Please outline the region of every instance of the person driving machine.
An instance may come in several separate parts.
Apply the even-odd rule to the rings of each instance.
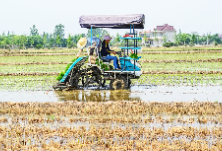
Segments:
[[[102,43],[101,56],[107,59],[113,60],[113,64],[115,69],[121,69],[118,63],[118,58],[116,56],[112,56],[109,54],[113,53],[111,54],[115,54],[117,53],[113,50],[110,50],[109,43],[112,38],[108,35],[106,35],[106,37],[105,35]]]

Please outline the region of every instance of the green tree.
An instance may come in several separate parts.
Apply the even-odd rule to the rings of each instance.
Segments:
[[[118,32],[116,35],[115,41],[118,43],[120,42],[120,36]]]
[[[215,48],[218,44],[217,41],[214,41]]]
[[[145,43],[146,43],[147,37],[146,31],[145,30],[143,38]]]
[[[26,49],[26,46],[25,46],[27,42],[27,37],[25,35],[21,35],[21,42],[23,46],[24,49]]]
[[[204,34],[201,38],[200,36],[200,39],[199,39],[202,44],[202,45],[206,45],[207,41],[207,38]]]
[[[73,42],[73,46],[76,47],[77,47],[77,42],[78,42],[80,38],[85,37],[85,34],[75,34],[72,38]]]
[[[55,26],[54,32],[53,35],[54,33],[54,38],[57,38],[58,36],[59,35],[61,39],[63,39],[65,34],[64,33],[64,25],[60,24]]]
[[[43,40],[41,36],[37,35],[38,36],[34,36],[34,46],[35,48],[37,44],[39,48],[42,48],[43,46]]]
[[[34,48],[34,36],[28,36],[27,39],[27,43],[28,47],[30,47]]]
[[[13,35],[12,38],[11,42],[13,50],[14,49],[18,48],[17,47],[18,45],[20,51],[20,43],[21,41],[20,36],[16,35]]]
[[[2,37],[5,37],[5,32],[3,32],[2,35]],[[0,35],[0,37],[1,37],[1,36]]]
[[[62,40],[60,36],[59,34],[56,38],[56,42],[59,48],[59,44],[60,46],[62,44]]]
[[[71,35],[69,33],[69,36],[67,40],[67,46],[68,48],[72,48],[73,47],[73,43]]]
[[[107,30],[100,28],[94,28],[96,29],[92,29],[92,36],[95,36],[100,37],[101,40],[105,35],[109,35],[109,32]],[[89,29],[87,33],[87,37],[91,37],[91,29]]]
[[[213,34],[215,35],[212,35],[210,40],[212,44],[213,41],[213,43],[217,42],[217,44],[221,44],[222,40],[221,42],[221,39],[218,34]]]
[[[1,42],[1,44],[4,48],[5,50],[6,45],[10,44],[9,43],[9,39],[5,36],[3,36]]]
[[[43,38],[44,49],[46,47],[47,41],[47,34],[45,34]]]
[[[37,30],[35,25],[34,24],[32,28],[30,28],[30,35],[34,36],[38,35],[38,30]]]
[[[54,46],[55,42],[55,40],[52,36],[51,34],[49,40],[49,45],[50,47]]]
[[[195,43],[196,43],[196,40],[197,38],[195,34],[192,34],[191,39],[192,42]]]
[[[185,46],[185,44],[187,39],[187,35],[188,34],[184,33],[182,34],[181,35],[181,39],[183,42]]]

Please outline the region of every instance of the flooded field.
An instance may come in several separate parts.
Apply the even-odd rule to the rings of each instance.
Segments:
[[[57,103],[18,103],[0,102],[1,111],[0,124],[0,132],[1,150],[35,149],[53,150],[58,149],[62,150],[66,149],[99,150],[109,149],[116,150],[160,150],[164,149],[171,150],[217,150],[222,148],[221,135],[222,137],[222,117],[221,113],[222,107],[222,103],[198,102],[193,102],[187,103],[183,102],[173,103],[161,103],[155,102],[149,103],[137,101],[92,102],[85,102],[68,101]]]
[[[59,50],[58,52],[26,52],[13,55],[8,55],[2,54],[0,61],[0,150],[179,150],[183,151],[188,150],[222,150],[222,76],[221,71],[222,53],[205,52],[203,53],[199,52],[191,53],[167,51],[163,53],[152,51],[143,53],[141,63],[144,74],[137,80],[132,80],[132,84],[130,90],[121,90],[115,91],[109,90],[109,85],[96,91],[93,86],[88,90],[53,91],[52,86],[57,82],[56,78],[58,74],[73,58],[73,51],[64,51]]]
[[[170,102],[174,101],[178,102],[197,101],[205,101],[218,102],[222,102],[222,87],[220,86],[163,86],[135,85],[129,90],[110,90],[105,88],[101,90],[84,90],[62,91],[17,91],[19,92],[13,91],[0,91],[1,98],[0,99],[1,102],[9,101],[14,102],[46,102],[69,101],[82,101],[86,102],[95,101],[101,102],[110,101],[119,101],[121,100],[130,101],[134,100],[150,102],[156,101],[161,102]]]

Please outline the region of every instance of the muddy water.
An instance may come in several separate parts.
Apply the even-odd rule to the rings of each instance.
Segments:
[[[64,91],[22,91],[18,92],[0,91],[0,102],[6,101],[17,102],[36,102],[34,101],[43,102],[68,101],[74,100],[79,101],[109,101],[130,100],[153,101],[163,102],[180,101],[203,101],[222,102],[222,86],[198,86],[194,87],[188,86],[182,86],[178,87],[174,86],[151,86],[147,85],[145,86],[132,86],[130,90],[115,91],[111,90],[86,90]]]

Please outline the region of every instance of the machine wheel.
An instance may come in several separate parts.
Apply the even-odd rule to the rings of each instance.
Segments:
[[[128,79],[128,89],[130,89],[131,85],[131,81],[132,80]]]
[[[128,83],[126,77],[122,76],[117,76],[117,78],[113,80],[112,79],[110,83],[110,87],[112,90],[116,90],[127,89],[128,87]]]
[[[101,74],[98,68],[96,67],[93,67],[89,68],[85,68],[87,69],[80,70],[76,73],[70,77],[69,84],[71,89],[82,89],[90,87],[88,86],[93,86],[93,84],[96,84],[97,85],[97,89],[99,89],[100,88],[102,79]]]
[[[106,81],[107,80],[102,80],[101,85],[103,87],[105,87]]]

